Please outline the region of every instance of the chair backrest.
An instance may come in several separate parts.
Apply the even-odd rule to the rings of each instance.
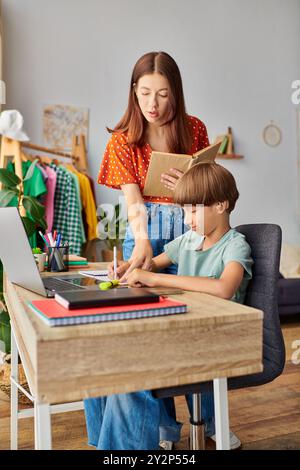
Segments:
[[[279,318],[278,309],[277,288],[282,235],[281,229],[278,225],[270,224],[250,224],[236,227],[237,231],[245,235],[247,241],[251,248],[251,255],[254,261],[252,272],[253,277],[248,286],[245,302],[246,305],[262,310],[264,313],[263,328],[263,372],[246,376],[229,379],[228,384],[230,389],[260,385],[267,383],[273,380],[282,373],[285,362],[285,348]]]

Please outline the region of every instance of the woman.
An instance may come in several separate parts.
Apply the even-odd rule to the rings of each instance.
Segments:
[[[129,223],[127,227],[123,248],[123,258],[131,264],[125,273],[120,265],[117,272],[122,281],[136,267],[150,269],[152,258],[163,252],[163,246],[185,231],[182,209],[173,205],[172,198],[160,197],[143,197],[143,190],[152,150],[166,152],[192,154],[210,145],[205,125],[199,119],[186,115],[181,75],[176,63],[166,52],[151,52],[142,56],[134,67],[131,79],[127,111],[114,129],[108,129],[112,134],[105,151],[98,179],[99,183],[123,191],[127,206]],[[134,431],[127,429],[126,422],[119,423],[111,421],[113,414],[122,418],[121,408],[130,409],[130,400],[138,401],[148,408],[148,417],[153,413],[160,413],[159,440],[176,442],[180,437],[181,425],[177,421],[173,399],[155,400],[148,396],[149,392],[139,392],[135,394],[118,395],[101,399],[85,400],[85,408],[89,443],[103,449],[151,449],[155,448],[156,430],[150,431],[144,439],[139,431],[140,427],[151,426],[151,419],[147,420],[141,416],[146,416],[145,408],[135,418],[136,437],[129,434]],[[214,433],[213,422],[213,403],[210,397],[203,396],[203,418],[211,424],[210,435]],[[165,186],[173,190],[178,179],[182,174],[179,170],[169,169],[174,176],[162,174],[161,178]],[[177,266],[171,265],[166,272],[176,274]],[[156,409],[159,401],[160,410]],[[119,431],[126,428],[126,433]]]

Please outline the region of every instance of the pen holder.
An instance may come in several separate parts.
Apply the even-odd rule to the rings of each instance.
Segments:
[[[64,272],[69,270],[69,246],[64,246],[60,247],[48,247],[47,254],[47,271],[56,272]]]
[[[47,255],[46,253],[37,253],[39,254],[34,254],[34,257],[39,270],[39,272],[43,272],[45,268],[45,263]]]

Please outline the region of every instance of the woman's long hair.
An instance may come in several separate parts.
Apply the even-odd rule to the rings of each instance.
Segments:
[[[192,143],[192,133],[188,121],[185,107],[182,83],[180,72],[176,63],[172,57],[164,52],[151,52],[142,56],[137,62],[134,67],[131,79],[128,103],[126,111],[124,115],[114,129],[106,128],[110,132],[122,133],[127,132],[128,143],[132,145],[141,146],[145,145],[147,122],[142,113],[135,92],[135,86],[140,78],[147,74],[158,73],[164,76],[168,81],[170,88],[168,95],[169,101],[169,105],[167,110],[166,119],[163,125],[166,126],[166,140],[169,151],[173,153],[189,153]]]

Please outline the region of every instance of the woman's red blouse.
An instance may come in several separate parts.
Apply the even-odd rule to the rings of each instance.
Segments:
[[[150,145],[146,144],[142,147],[130,146],[127,142],[127,137],[125,133],[113,133],[107,145],[101,165],[98,178],[98,183],[116,189],[121,189],[120,185],[134,183],[138,184],[142,194],[152,151]],[[203,122],[196,117],[188,116],[188,120],[189,124],[192,128],[193,138],[193,143],[189,153],[191,155],[209,145],[209,141],[206,128]],[[142,198],[146,201],[159,203],[163,202],[172,203],[172,198],[164,197],[158,197],[145,196]]]

